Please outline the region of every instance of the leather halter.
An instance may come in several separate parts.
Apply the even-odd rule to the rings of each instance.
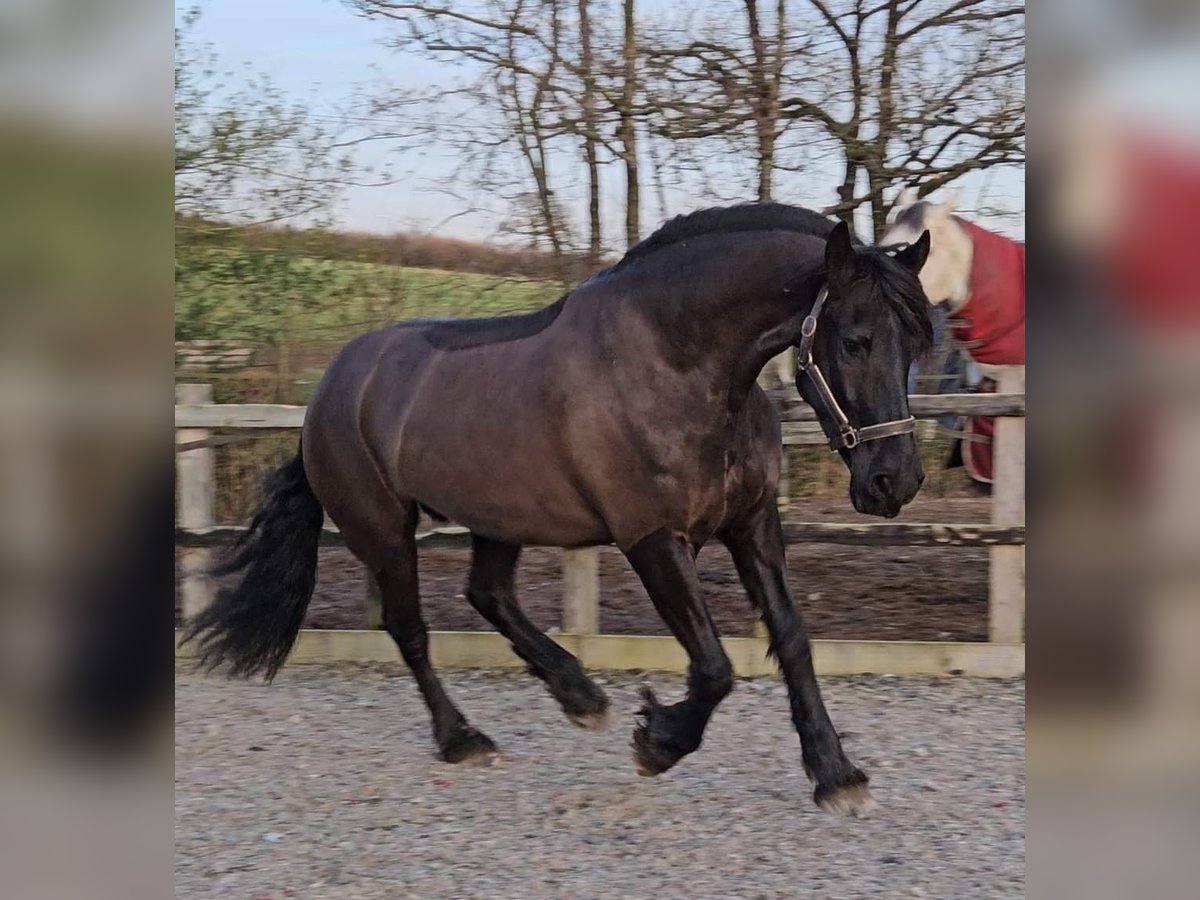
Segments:
[[[812,352],[819,315],[828,295],[828,287],[822,287],[809,314],[802,322],[800,342],[796,345],[797,353],[797,378],[807,375],[828,415],[832,420],[837,429],[837,435],[829,437],[832,450],[849,450],[864,442],[912,433],[915,429],[915,419],[911,414],[908,418],[861,427],[852,425],[835,398],[822,372],[813,359]]]

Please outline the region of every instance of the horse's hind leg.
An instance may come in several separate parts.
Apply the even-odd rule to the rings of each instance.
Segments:
[[[432,716],[433,732],[441,759],[451,763],[475,763],[489,761],[496,753],[496,747],[488,737],[469,725],[465,717],[450,699],[430,662],[428,629],[421,614],[417,562],[417,550],[414,536],[418,510],[414,505],[408,510],[403,542],[382,569],[376,573],[382,600],[384,625],[397,644],[403,657],[413,674]]]
[[[534,626],[522,612],[515,598],[514,573],[521,547],[473,535],[473,555],[467,593],[472,605],[510,641],[516,654],[527,663],[531,672],[543,680],[570,720],[581,727],[600,728],[606,721],[608,702],[604,694],[585,674],[577,659]]]

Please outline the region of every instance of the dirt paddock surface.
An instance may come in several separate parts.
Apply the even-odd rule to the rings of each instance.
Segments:
[[[740,682],[712,719],[702,749],[657,780],[637,777],[628,752],[641,676],[600,676],[616,713],[608,731],[586,733],[569,724],[537,681],[520,673],[444,672],[448,689],[475,725],[495,739],[503,755],[491,768],[457,769],[434,759],[427,714],[411,678],[396,667],[286,667],[272,687],[197,675],[181,662],[176,673],[176,896],[183,898],[689,898],[1024,897],[1024,682],[951,678],[824,678],[825,697],[851,757],[871,775],[877,809],[866,819],[838,819],[813,807],[783,689],[773,678]],[[663,700],[678,699],[683,683],[670,675],[648,677]]]
[[[842,639],[980,641],[987,640],[988,550],[984,548],[855,547],[824,544],[797,544],[788,547],[789,583],[814,637]],[[470,606],[463,593],[471,553],[464,549],[422,549],[419,560],[424,616],[432,629],[483,631],[495,630]],[[362,627],[365,586],[363,566],[344,548],[323,548],[320,552],[317,587],[304,627],[333,629]],[[615,634],[669,634],[627,561],[614,547],[600,550],[600,631]],[[709,607],[718,628],[727,636],[751,635],[756,621],[727,552],[714,541],[699,554],[698,566]],[[526,548],[517,572],[518,597],[529,618],[543,630],[561,625],[561,551],[547,548]],[[903,511],[897,522],[985,523],[991,520],[989,498],[919,498]],[[794,502],[790,517],[798,521],[871,523],[881,521],[855,512],[842,497],[800,499]]]

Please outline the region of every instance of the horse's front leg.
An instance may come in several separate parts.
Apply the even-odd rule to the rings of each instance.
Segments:
[[[729,550],[751,602],[757,607],[770,635],[771,648],[778,661],[789,692],[793,720],[801,741],[803,762],[807,773],[815,785],[814,800],[822,808],[832,812],[858,814],[867,811],[871,805],[867,776],[850,763],[843,751],[840,740],[823,703],[814,670],[809,637],[787,587],[784,547],[779,514],[774,502],[767,502],[743,522],[722,534],[721,538]]]
[[[680,536],[661,530],[644,538],[625,553],[660,615],[689,655],[690,665],[686,698],[672,705],[659,704],[651,691],[645,690],[645,705],[640,712],[643,719],[634,732],[634,754],[638,773],[647,776],[657,775],[670,768],[683,757],[699,748],[705,727],[715,707],[733,688],[733,672],[703,599],[691,546]]]

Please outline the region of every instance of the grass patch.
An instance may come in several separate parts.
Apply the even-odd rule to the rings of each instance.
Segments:
[[[788,458],[789,496],[793,498],[842,496],[849,488],[850,474],[840,456],[821,446],[785,447]],[[954,439],[945,431],[932,427],[932,423],[919,423],[917,439],[926,479],[921,488],[921,495],[927,497],[955,497],[974,496],[973,483],[963,467],[948,469],[944,466]]]
[[[289,342],[344,341],[362,333],[397,321],[428,318],[494,316],[535,310],[557,299],[562,288],[551,282],[363,262],[295,257],[270,251],[210,247],[177,249],[176,298],[176,336],[180,339],[214,338],[277,345]]]

